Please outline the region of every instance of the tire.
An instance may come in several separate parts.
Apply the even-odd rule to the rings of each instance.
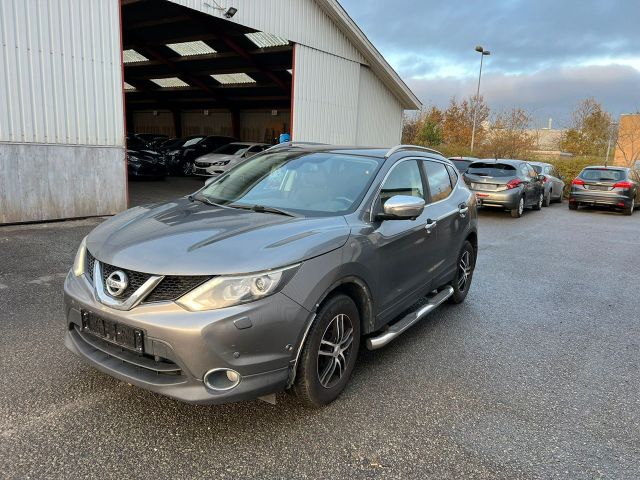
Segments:
[[[537,202],[536,203],[532,208],[537,211],[541,210],[544,203],[544,193],[540,193],[540,195]]]
[[[296,375],[296,381],[293,389],[300,402],[305,406],[311,408],[318,408],[328,404],[337,398],[344,389],[354,368],[360,343],[360,317],[357,307],[351,298],[342,294],[338,294],[331,297],[324,302],[319,311],[309,332],[299,360]],[[338,328],[342,323],[343,329]]]
[[[475,256],[475,252],[472,245],[469,241],[465,241],[458,256],[456,271],[456,275],[454,279],[450,284],[454,288],[454,293],[448,300],[449,303],[458,304],[464,301],[471,286],[476,259]],[[463,278],[463,271],[466,272],[466,277]]]
[[[549,190],[549,191],[548,195],[545,195],[544,198],[542,205],[544,207],[549,207],[552,201],[552,190]]]
[[[578,210],[579,205],[578,202],[569,202],[569,209],[572,210]]]
[[[635,199],[636,198],[632,199],[631,205],[627,208],[624,209],[623,212],[625,215],[630,216],[633,214],[635,207]]]
[[[193,163],[189,162],[184,162],[181,168],[180,174],[183,176],[189,176],[192,174],[193,170]]]
[[[510,210],[511,216],[511,217],[516,218],[520,218],[522,215],[524,211],[524,197],[520,197],[519,203],[517,207],[513,209]]]

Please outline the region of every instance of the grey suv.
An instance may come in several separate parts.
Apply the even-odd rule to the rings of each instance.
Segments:
[[[192,195],[165,203],[133,208],[101,224],[83,240],[65,284],[66,346],[100,370],[126,382],[185,401],[196,403],[220,403],[267,396],[292,388],[308,406],[321,406],[336,398],[348,382],[362,341],[370,349],[381,348],[443,302],[462,303],[470,287],[477,253],[477,219],[475,199],[451,163],[435,151],[405,145],[388,150],[293,144],[283,144],[247,160]]]

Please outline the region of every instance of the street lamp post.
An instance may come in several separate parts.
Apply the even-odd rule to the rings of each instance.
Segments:
[[[476,46],[474,50],[481,54],[480,67],[476,94],[474,110],[473,119],[472,134],[470,151],[473,153],[474,146],[475,140],[475,134],[477,117],[477,113],[479,105],[479,95],[481,79],[483,62],[483,57],[486,55],[490,55],[490,51],[486,50],[481,46]]]

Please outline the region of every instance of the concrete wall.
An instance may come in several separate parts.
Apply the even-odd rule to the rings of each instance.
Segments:
[[[101,147],[15,143],[0,143],[0,224],[58,219],[65,218],[114,214],[126,209],[126,173],[123,147]]]

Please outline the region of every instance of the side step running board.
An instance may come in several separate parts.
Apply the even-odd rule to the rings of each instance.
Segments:
[[[453,295],[454,290],[451,286],[447,286],[446,288],[429,298],[428,303],[421,307],[417,310],[408,314],[398,321],[390,325],[387,330],[378,335],[367,339],[366,343],[368,350],[373,350],[381,348],[389,343],[420,320],[427,314],[435,309],[446,300]]]

